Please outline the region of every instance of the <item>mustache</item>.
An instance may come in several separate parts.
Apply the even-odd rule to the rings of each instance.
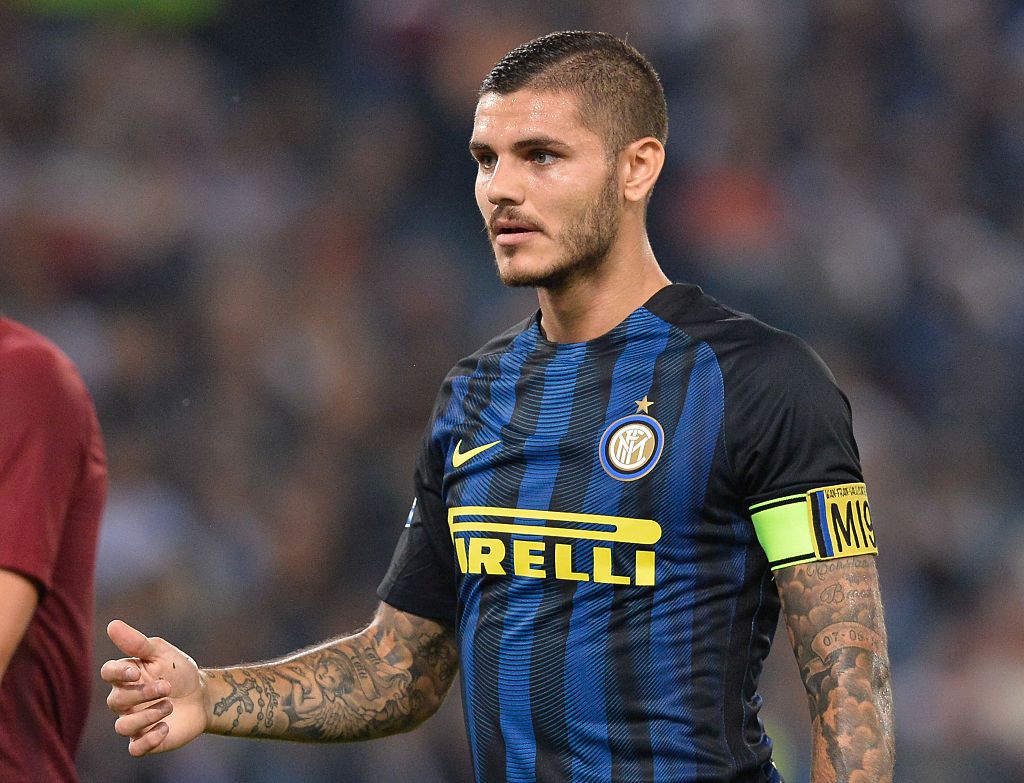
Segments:
[[[491,214],[486,221],[486,227],[489,234],[493,238],[497,233],[496,223],[502,220],[527,224],[536,230],[546,234],[546,226],[538,220],[530,217],[516,208],[511,206],[500,207],[499,205]]]

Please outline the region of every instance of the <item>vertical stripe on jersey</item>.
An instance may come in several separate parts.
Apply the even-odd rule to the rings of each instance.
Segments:
[[[572,603],[578,582],[546,578],[542,583],[543,596],[534,617],[533,665],[531,682],[533,721],[537,736],[546,738],[546,742],[537,748],[536,783],[565,783],[571,779],[572,747],[570,743],[567,716],[565,711],[566,689],[573,684],[567,681],[565,667]],[[568,423],[568,433],[601,432],[605,422],[610,386],[599,381],[610,376],[625,340],[619,337],[611,347],[604,344],[590,345],[577,373]],[[567,450],[578,447],[570,437],[559,444],[559,472],[555,479],[549,507],[554,510],[578,509],[583,507],[592,466],[591,462],[573,461]],[[549,573],[554,569],[554,556],[550,547],[544,564]],[[575,553],[573,567],[584,568],[581,553]],[[596,459],[596,447],[590,459]]]
[[[507,581],[506,600],[515,609],[506,615],[502,638],[498,682],[501,727],[506,743],[507,783],[534,783],[536,775],[537,742],[534,731],[531,701],[531,684],[534,665],[534,629],[535,615],[543,596],[543,581],[524,577],[513,577]],[[560,459],[545,458],[551,440],[562,441],[568,429],[576,376],[586,352],[584,344],[558,346],[555,358],[545,364],[545,372],[536,383],[542,384],[542,393],[533,434],[522,444],[526,469],[521,480],[518,497],[512,505],[521,509],[549,509]],[[544,541],[543,537],[514,534],[512,540]]]
[[[460,609],[459,616],[458,639],[460,643],[460,662],[463,705],[472,760],[476,778],[480,779],[480,762],[478,750],[479,744],[474,706],[469,692],[469,688],[475,677],[475,662],[471,645],[464,642],[472,636],[467,636],[466,629],[472,629],[476,626],[479,607],[478,594],[471,599],[465,595],[460,595],[459,605]],[[449,408],[455,421],[446,421],[449,432],[461,417],[465,399],[472,381],[479,385],[479,376],[488,356],[480,358],[474,376],[462,376],[453,380],[453,398]],[[475,480],[480,481],[480,477],[476,475]]]
[[[740,764],[749,764],[750,750],[742,747],[744,722],[743,678],[746,672],[751,634],[751,624],[737,623],[740,611],[752,615],[751,602],[760,603],[760,594],[756,590],[736,590],[729,605],[718,609],[728,611],[727,633],[720,644],[703,646],[698,654],[706,670],[715,674],[713,682],[705,682],[709,695],[716,705],[730,705],[734,709],[719,708],[718,729],[732,760],[731,770],[734,775]],[[748,557],[752,549],[741,542],[752,534],[752,527],[743,520],[734,520],[729,526],[735,540],[729,548],[730,554],[727,559],[715,558],[703,573],[697,592],[709,590],[709,585],[746,582],[748,573]],[[710,775],[721,774],[721,768],[698,765],[698,775]],[[710,625],[696,612],[694,618],[693,630]],[[729,653],[738,651],[742,657],[738,660]],[[712,607],[711,601],[701,602],[702,607]],[[733,639],[733,633],[742,633],[740,639]]]
[[[458,632],[464,708],[476,780],[500,780],[504,773],[504,738],[492,729],[498,725],[497,717],[498,705],[492,688],[480,689],[480,683],[496,683],[497,675],[493,656],[477,660],[476,647],[496,649],[500,639],[500,623],[481,622],[481,613],[490,618],[503,616],[504,609],[482,600],[484,577],[471,578],[467,576],[461,580],[459,600],[460,616]],[[461,419],[465,407],[477,407],[482,411],[494,406],[506,424],[511,416],[515,400],[514,390],[519,382],[523,359],[536,346],[536,329],[531,329],[519,334],[505,353],[483,356],[467,382],[468,389],[456,414]],[[449,499],[451,505],[458,505],[467,499],[472,503],[489,495],[493,471],[469,474],[464,483],[461,495]],[[480,627],[492,629],[489,633],[478,631]]]
[[[654,722],[666,720],[667,712],[658,705],[663,705],[671,695],[659,692],[655,670],[666,665],[660,649],[660,641],[651,634],[651,620],[656,592],[648,587],[624,586],[617,590],[609,624],[609,641],[619,638],[618,648],[609,651],[618,684],[618,691],[628,718],[619,732],[612,732],[613,765],[612,780],[654,781],[652,732]],[[648,398],[654,403],[650,413],[663,424],[667,443],[672,441],[682,409],[685,387],[694,355],[691,338],[679,329],[672,328],[669,333],[667,345],[654,362],[654,379]],[[671,481],[655,481],[652,473],[651,480],[636,481],[626,485],[619,513],[627,517],[652,517],[664,524],[678,512]],[[678,531],[666,530],[661,552],[673,538],[677,543],[683,538]],[[671,471],[671,463],[668,459],[654,470]],[[635,557],[635,547],[629,547],[624,553],[626,558]],[[663,574],[667,559],[655,569]]]
[[[476,720],[494,736],[480,737],[478,749],[482,762],[479,774],[486,781],[507,781],[509,753],[517,754],[526,738],[520,735],[512,735],[513,747],[509,747],[502,726],[501,660],[504,653],[502,644],[506,637],[506,622],[517,620],[509,613],[509,585],[515,578],[507,575],[502,577],[468,577],[463,582],[476,584],[480,593],[480,615],[475,629],[471,631],[467,646],[471,644],[478,661],[477,673],[472,686],[472,698],[480,714]],[[529,437],[536,429],[540,410],[526,404],[523,391],[540,388],[543,382],[542,370],[536,358],[538,330],[535,326],[523,335],[529,335],[529,349],[507,353],[501,360],[502,375],[491,384],[492,405],[504,424],[502,431],[503,439],[513,439],[512,433],[506,434],[509,424],[514,421],[516,432]],[[519,459],[497,471],[490,471],[493,477],[484,499],[484,505],[509,508],[514,506],[526,468],[524,460]],[[507,548],[511,548],[510,538],[503,534]]]
[[[697,585],[700,559],[691,555],[681,555],[675,566],[677,576],[672,593],[658,590],[651,620],[651,635],[659,644],[659,660],[675,662],[675,666],[654,666],[656,692],[665,696],[657,712],[667,718],[652,723],[655,780],[666,783],[696,778],[695,757],[677,755],[679,748],[700,740],[693,736],[680,743],[679,728],[694,725],[694,705],[706,702],[708,695],[696,692],[693,674],[693,653],[690,630],[693,622],[694,590]],[[669,455],[671,475],[678,478],[673,482],[674,499],[686,531],[664,531],[670,535],[674,532],[696,534],[700,526],[699,511],[703,504],[713,457],[721,432],[724,414],[724,387],[721,369],[711,348],[704,342],[696,347],[696,356],[687,387],[682,413],[674,432]],[[681,725],[674,725],[670,718],[674,713]]]
[[[615,692],[615,683],[608,655],[608,626],[615,590],[615,586],[583,582],[578,586],[574,597],[567,644],[566,673],[566,717],[573,756],[571,770],[573,783],[601,783],[612,779],[612,749],[608,726],[623,721],[622,703]],[[664,351],[670,326],[644,309],[635,312],[626,323],[627,344],[615,364],[604,425],[608,426],[617,419],[635,412],[635,401],[638,390],[647,391],[651,386],[655,363],[648,360]],[[595,457],[582,512],[587,513],[618,513],[624,482],[609,481],[597,457],[595,443]]]

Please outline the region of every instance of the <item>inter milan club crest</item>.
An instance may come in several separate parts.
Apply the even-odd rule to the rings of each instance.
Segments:
[[[599,450],[602,467],[612,477],[621,481],[633,481],[646,475],[655,467],[662,453],[664,442],[664,433],[660,424],[646,413],[653,404],[646,396],[637,402],[637,413],[617,420],[606,429],[601,439]]]

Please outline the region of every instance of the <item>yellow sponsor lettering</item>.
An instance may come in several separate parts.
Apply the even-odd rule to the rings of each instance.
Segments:
[[[661,526],[655,520],[600,515],[476,506],[450,508],[448,514],[449,528],[453,536],[460,532],[480,532],[521,534],[552,537],[630,543],[641,545],[654,545],[662,536]],[[530,520],[547,524],[526,524],[520,520]]]
[[[510,553],[502,540],[476,536],[467,538],[459,536],[455,538],[456,557],[461,572],[471,574],[500,575],[513,574],[517,576],[542,579],[549,577],[549,571],[544,566],[549,544],[545,542],[519,539],[512,541]],[[655,582],[655,552],[651,550],[639,550],[635,552],[633,573],[615,573],[612,547],[595,546],[591,549],[592,567],[590,572],[574,570],[574,551],[579,545],[556,542],[553,546],[554,570],[553,577],[558,580],[620,585],[654,586]],[[586,560],[586,550],[582,556]]]
[[[593,549],[594,571],[594,581],[599,583],[612,584],[631,584],[629,576],[617,575],[612,572],[612,549],[605,547],[595,547]]]
[[[635,585],[644,586],[651,586],[655,585],[655,555],[654,551],[646,550],[637,550],[636,555]]]
[[[655,551],[652,547],[662,536],[661,526],[655,520],[585,514],[476,506],[449,508],[449,525],[460,571],[468,574],[505,575],[542,579],[552,577],[559,580],[620,585],[654,586],[656,582]],[[619,566],[624,572],[615,572],[614,550],[624,545],[635,547],[631,564],[619,554]],[[506,539],[489,537],[495,534],[506,534],[513,537],[509,545]],[[590,570],[576,571],[576,565],[585,566],[590,561]],[[517,533],[531,538],[517,538]]]
[[[468,560],[466,548],[466,540],[460,537],[454,539],[454,543],[458,564],[462,572],[465,573],[469,572]]]
[[[537,578],[544,578],[546,574],[545,570],[537,566],[543,566],[545,544],[541,541],[515,540],[513,544],[513,559],[514,573],[518,576],[525,576]]]
[[[582,573],[574,571],[572,557],[573,550],[571,544],[559,543],[555,545],[555,578],[558,579],[572,581],[590,581],[590,576],[586,573]]]
[[[506,572],[501,563],[505,557],[506,551],[504,543],[499,539],[489,539],[478,537],[469,538],[468,565],[468,573],[476,573],[496,575],[504,575]]]

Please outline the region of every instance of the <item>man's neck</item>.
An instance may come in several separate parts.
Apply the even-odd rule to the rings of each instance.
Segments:
[[[620,323],[658,291],[671,283],[658,264],[649,245],[645,240],[641,252],[607,259],[598,272],[573,281],[559,289],[538,289],[541,314],[541,326],[548,340],[561,343],[584,342],[603,335]]]

